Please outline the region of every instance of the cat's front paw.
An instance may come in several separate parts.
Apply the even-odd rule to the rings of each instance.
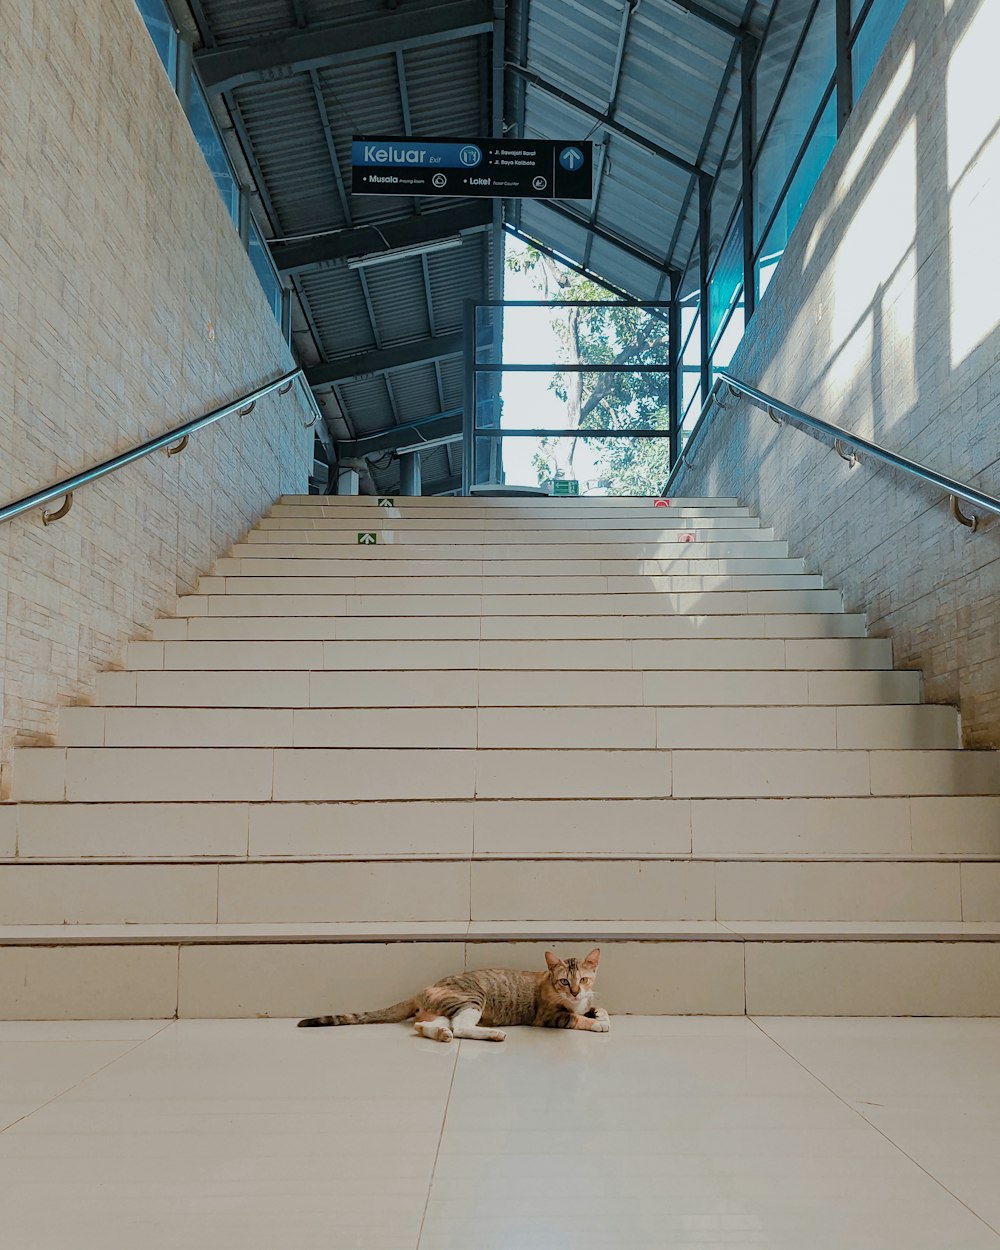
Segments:
[[[491,1030],[488,1039],[494,1042],[504,1042],[508,1035],[503,1031],[498,1029],[496,1030]]]
[[[591,1024],[591,1031],[602,1033],[609,1033],[609,1021],[606,1012],[603,1017],[596,1017]]]

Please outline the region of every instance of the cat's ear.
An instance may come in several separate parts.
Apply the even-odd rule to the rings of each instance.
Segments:
[[[562,961],[551,951],[545,951],[545,958],[549,971],[553,971],[557,968],[562,965]]]
[[[594,948],[582,962],[586,965],[596,969],[598,965],[600,957],[600,948]]]

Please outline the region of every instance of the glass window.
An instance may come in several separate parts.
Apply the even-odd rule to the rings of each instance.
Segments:
[[[668,427],[668,376],[666,372],[583,372],[563,370],[555,366],[548,370],[479,372],[476,377],[481,380],[499,378],[501,425],[507,429],[561,428],[664,429]],[[477,425],[482,428],[498,424],[484,410],[481,396],[477,408]]]
[[[696,420],[700,406],[701,342],[701,326],[700,303],[698,295],[694,293],[681,303],[682,348],[680,354],[681,377],[680,382],[682,422],[681,429],[687,428]]]
[[[255,224],[251,221],[248,253],[249,257],[276,319],[281,322],[283,290],[281,282],[275,269],[268,249]]]
[[[745,330],[745,311],[744,304],[741,298],[735,308],[713,351],[711,362],[713,372],[718,369],[727,368],[741,341]]]
[[[211,114],[206,96],[196,75],[192,72],[189,117],[190,125],[208,164],[223,200],[234,223],[238,223],[239,211],[239,190],[237,181],[214,120]]]
[[[856,102],[868,81],[879,59],[898,18],[906,4],[906,0],[875,0],[855,38],[851,53],[853,94]],[[858,11],[863,5],[863,0],[852,0],[852,21],[856,20]]]
[[[585,496],[648,496],[658,494],[669,473],[669,438],[606,438],[567,435],[547,438],[512,436],[477,440],[477,480],[485,480],[488,468],[503,473],[488,480],[500,480],[512,485],[543,486],[551,493]]]
[[[763,246],[760,250],[756,266],[757,295],[759,299],[770,281],[774,268],[784,251],[789,238],[836,143],[836,97],[831,94],[792,180]]]
[[[812,0],[776,0],[772,16],[755,72],[756,102],[756,127],[755,140],[759,141],[772,112],[780,88],[810,9]]]
[[[742,290],[743,284],[743,212],[740,210],[722,247],[716,267],[709,284],[710,332],[710,341],[714,342],[730,310],[736,302]]]
[[[755,245],[759,240],[833,75],[835,67],[835,7],[833,3],[823,3],[816,11],[783,96],[777,107],[773,123],[764,140],[763,148],[758,155],[754,172],[755,214]]]
[[[728,145],[722,159],[712,191],[710,205],[710,218],[709,263],[714,262],[734,209],[742,191],[741,126],[741,114],[738,109]]]
[[[177,34],[164,0],[137,0],[137,6],[156,49],[172,84],[176,81]]]

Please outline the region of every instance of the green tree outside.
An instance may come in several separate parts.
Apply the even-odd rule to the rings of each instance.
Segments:
[[[668,338],[666,310],[647,310],[623,303],[612,307],[570,307],[553,311],[551,325],[561,345],[561,362],[595,364],[594,372],[562,372],[555,374],[549,388],[566,404],[569,429],[667,429],[669,424],[667,364]],[[612,438],[600,444],[596,460],[614,495],[656,495],[669,472],[669,440]],[[530,245],[521,251],[508,251],[507,268],[529,275],[542,299],[556,301],[597,301],[609,299],[608,292],[597,283],[566,269]],[[554,477],[573,478],[577,438],[543,439],[533,461],[540,484]],[[662,364],[662,373],[601,373],[601,364]]]

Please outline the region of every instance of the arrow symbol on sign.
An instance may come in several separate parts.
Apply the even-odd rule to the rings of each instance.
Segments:
[[[357,540],[358,544],[367,545],[377,544],[377,534],[374,532],[357,532]]]
[[[378,497],[378,507],[390,508],[394,506],[394,497]]]

